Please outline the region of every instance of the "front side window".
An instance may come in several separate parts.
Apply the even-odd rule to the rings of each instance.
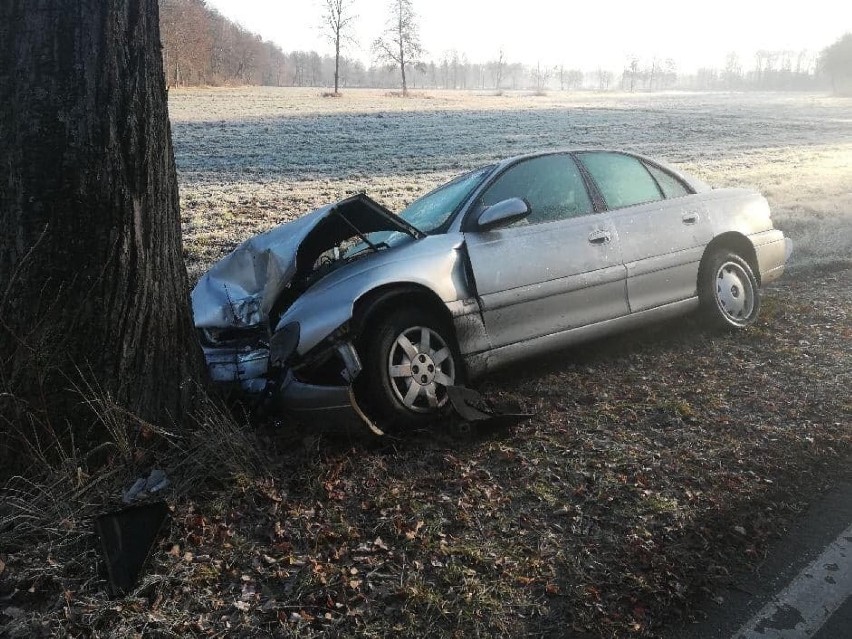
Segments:
[[[637,158],[617,153],[603,152],[585,152],[577,155],[582,163],[590,173],[610,210],[661,200],[663,195],[649,172]]]
[[[665,195],[667,199],[682,197],[690,193],[680,180],[663,169],[648,163],[645,165],[654,177]]]
[[[560,220],[592,213],[593,209],[582,176],[572,158],[566,155],[550,155],[526,160],[506,170],[485,192],[480,200],[480,206],[486,207],[511,198],[523,198],[530,206],[530,214],[522,223],[540,223]]]

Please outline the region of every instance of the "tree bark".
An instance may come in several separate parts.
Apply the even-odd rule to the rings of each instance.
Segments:
[[[159,425],[179,420],[190,408],[204,369],[189,305],[187,273],[183,262],[178,193],[160,43],[157,0],[4,0],[0,5],[0,249],[0,395],[15,396],[15,406],[39,411],[56,428],[69,421],[77,434],[91,434],[95,420],[69,388],[83,380],[139,418]]]

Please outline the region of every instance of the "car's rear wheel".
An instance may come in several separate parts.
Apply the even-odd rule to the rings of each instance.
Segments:
[[[758,283],[749,264],[740,256],[728,250],[716,250],[705,258],[700,268],[698,291],[702,314],[705,320],[712,328],[733,330],[746,328],[755,322],[759,314],[761,302]]]
[[[459,382],[461,375],[460,361],[451,332],[445,324],[432,314],[414,309],[401,309],[384,316],[365,340],[364,367],[361,388],[370,407],[384,425],[413,426],[426,424],[450,408],[446,388]]]

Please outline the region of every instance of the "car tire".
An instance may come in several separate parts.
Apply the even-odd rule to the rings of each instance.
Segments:
[[[698,291],[702,318],[710,328],[720,330],[738,330],[746,328],[755,322],[759,314],[761,303],[759,286],[751,268],[745,259],[730,250],[720,249],[708,254],[703,261],[699,270]]]
[[[412,308],[394,310],[379,320],[363,341],[363,367],[360,388],[366,404],[381,426],[409,427],[425,425],[451,410],[445,386],[460,383],[462,373],[461,362],[452,332],[446,324],[433,314]]]

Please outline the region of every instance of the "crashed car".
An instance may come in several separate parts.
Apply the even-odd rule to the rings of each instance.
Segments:
[[[469,172],[421,197],[396,216],[363,193],[323,207],[244,242],[202,276],[192,294],[194,316],[211,376],[285,412],[329,420],[360,416],[384,423],[417,424],[432,419],[448,407],[448,388],[468,382],[506,365],[603,335],[698,310],[712,326],[741,330],[756,321],[760,308],[760,287],[782,276],[792,243],[773,225],[767,200],[755,191],[731,188],[715,189],[659,161],[622,151],[586,150],[519,156]]]

